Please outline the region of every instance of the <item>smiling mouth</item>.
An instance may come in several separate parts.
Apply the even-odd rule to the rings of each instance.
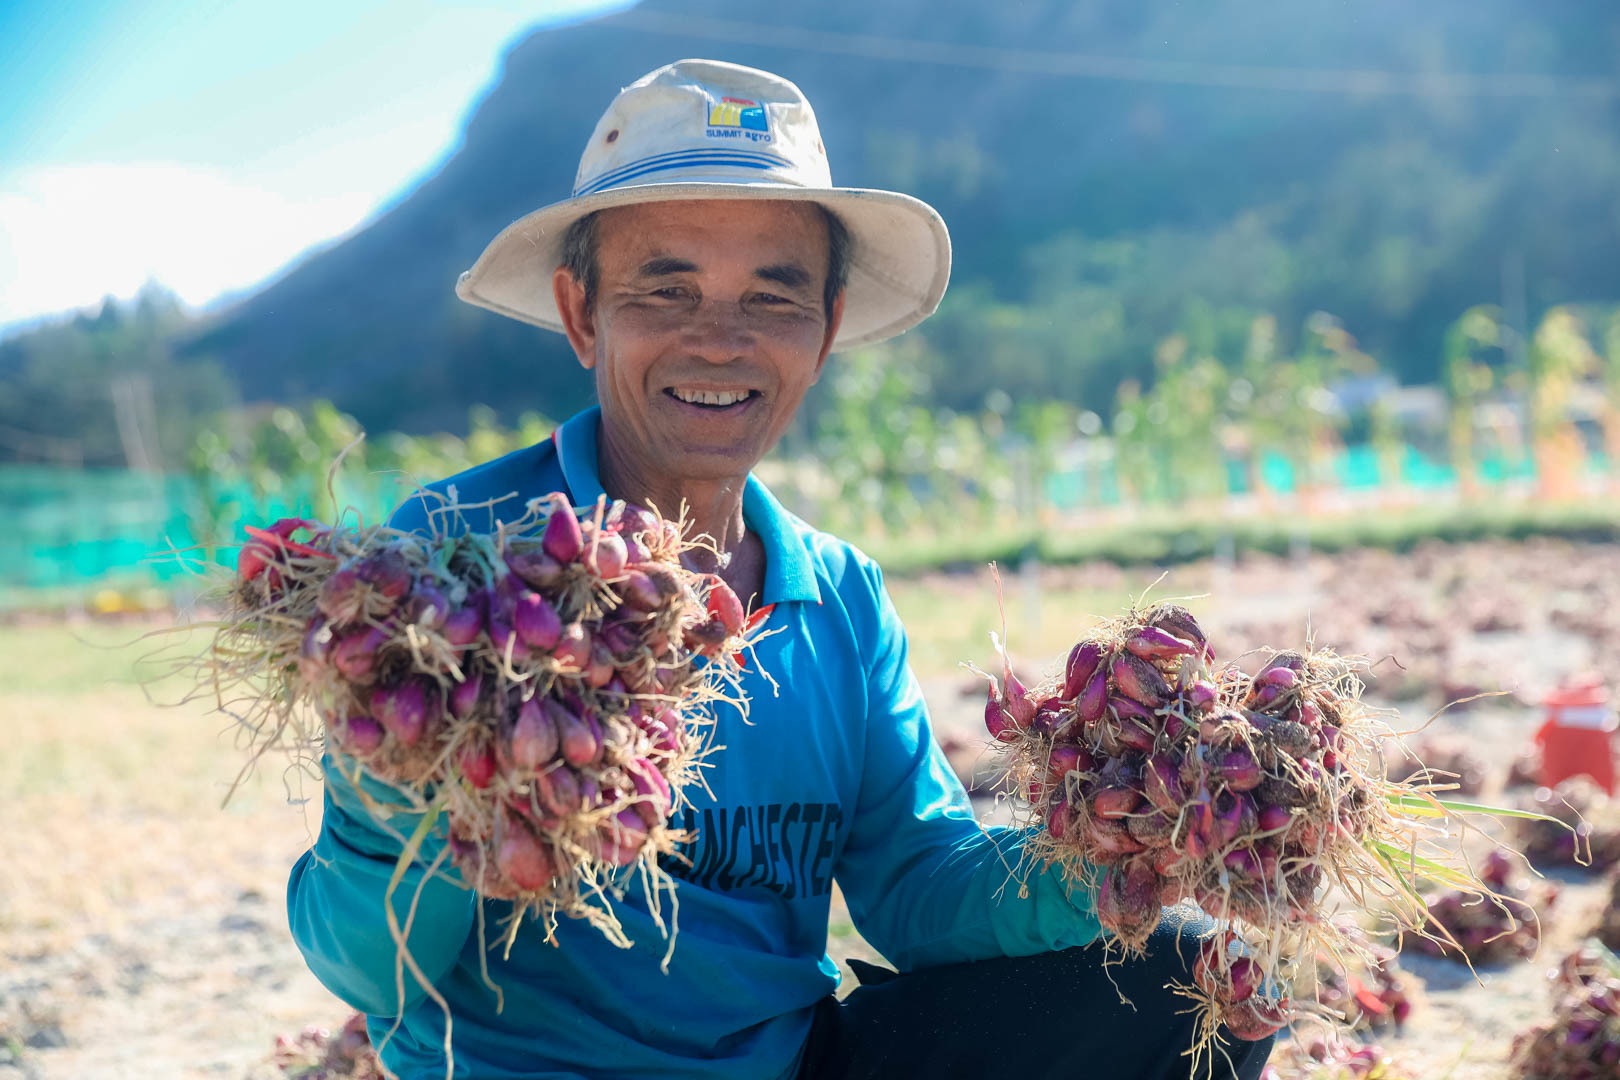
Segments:
[[[736,406],[760,396],[760,392],[756,390],[700,390],[681,388],[667,388],[664,393],[683,403],[703,408],[720,410]]]

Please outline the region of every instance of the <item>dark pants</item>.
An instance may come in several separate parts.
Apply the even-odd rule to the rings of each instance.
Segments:
[[[1193,1036],[1191,1001],[1164,988],[1168,982],[1190,983],[1189,971],[1207,923],[1170,918],[1152,936],[1145,959],[1104,966],[1102,944],[1021,958],[1002,958],[919,970],[904,974],[852,961],[861,984],[841,1002],[830,996],[818,1004],[799,1076],[800,1080],[924,1077],[1108,1080],[1189,1080],[1195,1072],[1187,1055]],[[1272,1039],[1250,1044],[1221,1031],[1225,1044],[1197,1064],[1196,1080],[1257,1080],[1272,1047]]]

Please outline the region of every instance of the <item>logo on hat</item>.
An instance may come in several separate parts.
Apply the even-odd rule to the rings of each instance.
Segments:
[[[711,138],[745,138],[755,142],[772,142],[765,109],[756,101],[737,97],[724,96],[716,103],[711,96],[706,135]]]

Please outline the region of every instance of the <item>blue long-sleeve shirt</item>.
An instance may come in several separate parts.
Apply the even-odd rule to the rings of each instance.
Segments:
[[[551,946],[532,923],[519,931],[508,955],[497,946],[483,957],[504,1006],[481,974],[478,905],[482,902],[485,939],[496,946],[510,908],[412,868],[394,897],[401,921],[417,892],[410,953],[451,1008],[455,1075],[480,1078],[637,1077],[761,1078],[791,1075],[808,1033],[812,1006],[838,986],[837,968],[826,952],[831,887],[838,881],[858,931],[900,970],[1001,955],[1024,955],[1089,942],[1099,933],[1089,897],[1068,892],[1056,874],[1035,874],[1026,897],[1004,886],[1021,856],[1018,833],[978,827],[963,789],[932,739],[924,699],[908,664],[906,635],[871,559],[786,512],[757,478],[749,477],[743,517],[767,550],[763,604],[774,605],[747,677],[748,719],[726,707],[717,717],[707,790],[687,791],[693,806],[673,822],[697,835],[683,851],[691,866],[668,864],[677,879],[678,935],[667,973],[659,969],[667,947],[638,890],[615,909],[635,947],[622,951],[586,923],[564,919]],[[367,816],[349,784],[329,768],[321,834],[293,869],[288,898],[292,932],[312,971],[337,995],[370,1016],[374,1042],[401,1020],[380,1053],[404,1080],[444,1076],[444,1011],[407,972],[403,1001],[382,901],[401,845]],[[515,496],[466,524],[477,530],[520,516],[526,500],[561,489],[579,506],[603,494],[597,471],[597,409],[570,419],[548,440],[434,485],[464,504]],[[416,497],[395,513],[396,528],[427,529],[430,503]],[[409,834],[414,823],[407,815],[390,826]],[[781,684],[775,694],[761,668]]]

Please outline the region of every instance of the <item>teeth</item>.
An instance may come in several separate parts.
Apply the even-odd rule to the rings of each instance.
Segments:
[[[701,391],[676,388],[672,392],[678,399],[688,403],[715,406],[728,406],[745,400],[749,395],[749,391]]]

